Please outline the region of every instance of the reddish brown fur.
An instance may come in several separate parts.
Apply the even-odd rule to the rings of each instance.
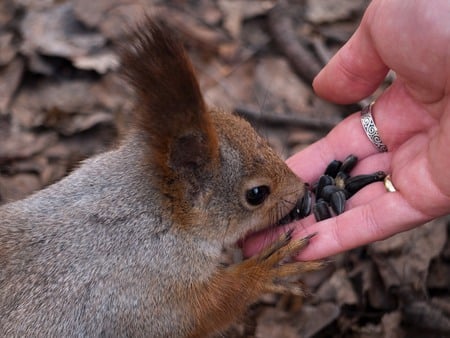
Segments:
[[[180,41],[167,35],[168,28],[161,24],[147,18],[139,28],[140,35],[131,37],[133,48],[123,49],[121,57],[125,76],[134,89],[137,96],[136,113],[135,120],[138,128],[146,133],[152,153],[151,164],[157,163],[170,177],[170,170],[172,166],[184,166],[188,160],[195,166],[199,167],[206,163],[215,164],[218,157],[218,143],[217,136],[211,124],[211,118],[204,101],[191,63]],[[181,149],[170,149],[170,145],[177,148],[177,142],[187,139],[201,147],[186,146]],[[173,152],[183,154],[182,158],[168,158]]]
[[[257,139],[255,143],[249,143],[245,135],[249,135],[251,126],[246,122],[224,113],[210,113],[207,109],[191,64],[180,41],[167,34],[168,28],[147,19],[144,24],[138,29],[140,33],[133,43],[134,49],[122,52],[124,72],[135,91],[137,96],[136,118],[138,130],[145,133],[150,150],[147,161],[161,177],[160,190],[169,197],[166,208],[171,211],[171,216],[174,222],[179,228],[186,229],[200,224],[204,216],[189,204],[196,199],[191,196],[204,181],[203,176],[218,174],[220,170],[218,133],[225,138],[234,149],[239,149],[242,155],[243,171],[242,176],[254,177],[256,168],[259,176],[269,177],[276,182],[275,187],[292,174],[286,166],[277,167],[277,175],[273,177],[273,167],[264,165],[276,163],[280,159],[269,148],[265,140]],[[190,294],[187,299],[193,320],[194,330],[188,337],[203,337],[212,332],[217,332],[227,327],[231,322],[244,313],[246,308],[262,294],[272,290],[274,280],[279,272],[272,268],[282,257],[276,257],[261,261],[261,256],[226,269],[220,267],[207,281],[190,284],[187,291],[185,285],[180,285],[179,294]],[[290,192],[274,190],[273,193],[281,196]],[[295,248],[285,252],[289,254],[296,252]],[[296,186],[297,193],[304,193]],[[211,224],[204,224],[207,228]],[[296,179],[296,184],[301,182]]]
[[[160,177],[160,188],[164,194],[179,200],[187,200],[181,197],[196,189],[192,174],[198,179],[217,168],[218,162],[218,139],[199,87],[193,67],[180,40],[169,34],[169,28],[147,17],[138,28],[140,34],[130,37],[133,48],[129,49],[129,43],[121,52],[123,72],[136,94],[135,120],[136,128],[145,133],[149,144],[148,163]],[[190,205],[170,205],[174,213],[174,219],[184,221],[179,223],[187,227],[186,215]]]
[[[311,237],[289,242],[291,236],[287,234],[280,237],[279,241],[267,248],[259,255],[249,259],[235,266],[220,269],[207,283],[197,284],[192,291],[191,306],[194,311],[197,321],[195,331],[188,336],[194,338],[204,337],[213,332],[221,332],[235,320],[243,315],[248,305],[256,301],[263,293],[284,291],[273,283],[280,277],[292,275],[299,271],[308,271],[318,269],[323,266],[321,262],[312,262],[288,264],[275,268],[279,261],[296,253],[308,244]]]
[[[259,269],[257,265],[244,263],[234,269],[227,270],[227,269],[220,270],[208,283],[204,283],[195,286],[195,290],[190,294],[194,295],[191,300],[195,315],[197,327],[190,337],[205,337],[208,333],[222,331],[232,322],[243,315],[248,305],[254,302],[264,292],[267,281],[265,274],[267,271]],[[241,291],[246,289],[246,293]]]

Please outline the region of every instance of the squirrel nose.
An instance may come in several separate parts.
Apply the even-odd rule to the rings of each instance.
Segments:
[[[309,189],[305,189],[303,196],[298,199],[296,203],[294,208],[285,216],[279,220],[278,225],[284,225],[303,218],[307,216],[311,213],[312,205],[312,194]]]

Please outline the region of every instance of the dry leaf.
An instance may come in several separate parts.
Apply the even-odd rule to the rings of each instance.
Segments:
[[[74,66],[80,69],[89,70],[94,70],[100,74],[105,74],[110,71],[117,70],[119,66],[119,60],[117,54],[107,49],[103,49],[99,51],[91,53],[90,55],[77,56],[73,57]]]
[[[87,55],[103,47],[107,40],[100,34],[86,29],[74,16],[72,4],[70,2],[66,2],[43,11],[28,11],[21,25],[21,30],[24,40],[21,50],[27,55],[40,53],[45,55],[63,57],[71,60],[76,57]]]
[[[312,337],[331,323],[337,318],[340,312],[339,307],[332,303],[325,302],[315,306],[304,305],[299,312],[286,312],[278,309],[266,308],[259,317],[255,336],[258,338],[271,338],[276,337],[291,338],[296,338],[300,337],[305,338]]]
[[[31,174],[18,174],[10,177],[8,176],[0,176],[0,203],[5,203],[15,201],[21,199],[38,190],[42,187],[39,179],[37,175]]]
[[[17,10],[16,6],[15,5],[14,0],[2,0],[0,3],[0,27],[4,27],[10,23],[13,19]]]
[[[123,36],[126,31],[126,28],[132,26],[132,23],[138,21],[145,12],[145,9],[153,9],[153,1],[149,0],[74,0],[74,13],[76,17],[88,27],[97,29],[106,39],[116,40]]]
[[[77,80],[58,82],[54,82],[47,79],[32,86],[23,89],[19,94],[12,107],[13,117],[15,122],[28,129],[43,126],[56,129],[65,134],[69,133],[67,125],[73,122],[77,115],[82,114],[86,115],[99,113],[100,109],[97,99],[92,91],[94,82],[86,80]],[[73,126],[74,131],[84,130],[82,126]],[[86,128],[91,127],[92,123],[87,123]]]
[[[24,70],[24,64],[21,59],[17,59],[0,69],[0,114],[6,114],[8,108],[13,95],[18,87]]]
[[[383,334],[383,338],[401,338],[405,337],[405,334],[401,328],[401,323],[402,317],[400,312],[399,311],[395,311],[393,312],[387,313],[382,317],[381,324]]]
[[[280,112],[305,112],[310,108],[310,104],[313,94],[311,89],[301,81],[298,78],[289,66],[287,62],[284,58],[267,58],[258,63],[255,76],[257,82],[258,94],[263,104],[264,109]]]
[[[20,159],[26,159],[43,151],[43,150],[56,143],[57,137],[54,132],[48,132],[39,134],[28,132],[14,132],[9,134],[7,138],[1,141],[0,154],[0,164]]]
[[[343,269],[339,269],[326,281],[322,284],[315,294],[320,301],[331,301],[336,303],[340,306],[345,304],[350,305],[354,305],[358,303],[358,298],[348,277],[347,272]]]
[[[309,22],[318,23],[331,22],[345,19],[349,19],[354,13],[362,12],[366,8],[367,2],[366,0],[308,0],[307,3],[305,17]]]
[[[0,66],[6,65],[16,56],[18,49],[14,42],[13,43],[14,35],[12,32],[2,31],[1,26],[0,24]]]
[[[442,250],[447,240],[447,218],[442,218],[430,222],[425,225],[409,231],[398,234],[389,239],[371,244],[371,254],[374,258],[384,282],[387,288],[404,284],[405,282],[414,285],[416,290],[422,289],[425,283],[430,263]]]

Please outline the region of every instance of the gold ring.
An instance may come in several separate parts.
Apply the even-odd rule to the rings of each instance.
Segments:
[[[386,177],[384,179],[384,183],[385,187],[388,192],[396,192],[397,190],[394,185],[391,179],[391,175],[386,175]]]

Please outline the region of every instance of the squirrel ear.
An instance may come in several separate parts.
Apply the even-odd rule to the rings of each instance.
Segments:
[[[185,135],[179,138],[173,143],[170,151],[169,166],[173,169],[179,172],[186,172],[186,171],[194,173],[208,166],[210,161],[213,160],[209,154],[210,150],[210,140],[206,139],[204,134],[191,134],[189,135]]]
[[[135,121],[137,128],[145,133],[151,153],[151,164],[157,164],[162,170],[198,170],[205,166],[213,165],[218,158],[218,143],[217,136],[200,90],[192,65],[187,56],[182,44],[167,27],[147,17],[131,36],[131,46],[122,47],[121,58],[124,75],[135,91],[137,100]]]

